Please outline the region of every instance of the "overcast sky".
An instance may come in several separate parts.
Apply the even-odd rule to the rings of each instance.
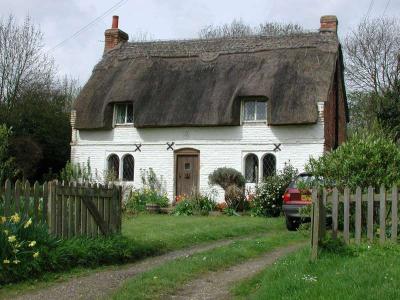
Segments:
[[[82,84],[89,78],[93,67],[101,57],[104,45],[104,30],[110,27],[112,15],[120,15],[120,28],[128,33],[130,37],[142,33],[147,33],[156,39],[178,39],[196,37],[199,30],[206,25],[227,23],[235,19],[241,19],[246,23],[254,25],[267,21],[291,22],[300,24],[307,29],[317,29],[319,25],[319,19],[321,15],[332,14],[337,15],[339,22],[339,35],[342,37],[358,23],[366,15],[371,18],[383,16],[400,16],[400,0],[240,0],[125,0],[79,34],[53,49],[57,45],[90,23],[122,0],[0,0],[0,17],[7,17],[11,12],[20,22],[28,13],[35,23],[39,24],[44,36],[45,47],[55,59],[60,75],[66,74],[79,79]]]

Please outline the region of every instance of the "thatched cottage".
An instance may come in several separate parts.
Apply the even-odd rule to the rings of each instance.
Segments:
[[[161,41],[133,43],[128,41],[128,35],[118,28],[118,17],[113,17],[113,27],[105,31],[105,48],[102,60],[96,65],[90,78],[77,98],[71,123],[73,128],[71,160],[75,163],[83,163],[90,159],[92,168],[97,170],[100,177],[107,171],[113,172],[119,180],[140,188],[140,170],[151,168],[165,180],[165,187],[171,200],[177,195],[189,193],[194,190],[205,192],[209,190],[208,175],[219,167],[232,167],[242,172],[250,186],[281,169],[289,161],[301,171],[310,156],[318,156],[337,147],[346,138],[347,106],[343,74],[343,58],[337,34],[337,18],[333,16],[322,16],[319,32],[272,37],[256,36],[202,40]]]

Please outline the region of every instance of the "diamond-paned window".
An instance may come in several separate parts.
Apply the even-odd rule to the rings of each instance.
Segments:
[[[133,113],[133,108],[132,104],[124,103],[122,104],[115,104],[114,107],[114,116],[115,124],[131,124],[134,122]]]
[[[123,181],[134,181],[134,159],[132,155],[128,154],[129,155],[125,155],[123,159],[123,171],[122,169],[123,177]]]
[[[250,154],[246,156],[245,163],[245,178],[247,183],[257,183],[258,181],[258,157],[254,154]]]
[[[263,178],[264,178],[275,175],[276,171],[276,159],[274,155],[272,154],[266,154],[263,158],[263,162],[262,160],[263,166]]]
[[[119,177],[119,157],[115,154],[111,154],[108,158],[107,164],[107,168],[108,176],[110,176],[110,178],[113,178],[118,179]]]
[[[243,110],[243,120],[246,121],[266,121],[267,119],[267,103],[265,100],[261,99],[262,100],[256,99],[258,100],[246,100],[244,101]]]

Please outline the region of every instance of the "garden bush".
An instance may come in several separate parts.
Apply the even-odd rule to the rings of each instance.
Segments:
[[[244,210],[244,195],[245,179],[243,175],[237,170],[232,168],[223,167],[217,169],[211,174],[209,176],[209,185],[217,185],[224,189],[225,193],[225,201],[229,209],[234,210]]]
[[[29,279],[38,277],[46,273],[53,272],[64,272],[75,267],[95,267],[110,264],[117,264],[160,253],[164,246],[156,243],[142,244],[120,235],[94,238],[79,237],[67,240],[61,240],[54,237],[49,234],[46,225],[40,224],[33,224],[31,219],[22,219],[16,214],[8,218],[4,217],[0,217],[0,285]]]
[[[287,187],[293,178],[298,175],[298,170],[296,169],[289,163],[284,166],[283,170],[279,172],[275,175],[264,178],[264,181],[257,186],[256,190],[256,194],[251,202],[251,206],[253,214],[259,216],[268,216],[275,217],[280,215],[282,210],[282,204],[283,202],[282,197]]]
[[[235,185],[229,185],[225,191],[225,201],[229,209],[236,211],[244,209],[245,197],[244,193],[244,189],[239,187]]]
[[[223,167],[217,169],[212,173],[209,176],[209,184],[212,185],[217,185],[219,186],[225,190],[230,186],[234,185],[240,188],[244,188],[245,184],[245,179],[243,175],[238,171],[237,170],[232,168]]]
[[[200,193],[196,193],[191,196],[183,196],[181,200],[177,203],[174,209],[174,215],[208,215],[209,213],[217,208],[217,203],[210,197],[206,195],[201,195]]]
[[[327,186],[335,185],[340,188],[347,186],[354,190],[358,186],[365,188],[371,186],[378,188],[382,184],[389,188],[391,185],[400,183],[400,149],[392,139],[384,133],[356,133],[345,143],[332,152],[327,152],[319,158],[311,158],[306,166],[306,170],[314,175],[318,181]]]

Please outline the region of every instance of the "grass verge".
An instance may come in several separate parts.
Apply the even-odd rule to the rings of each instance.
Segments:
[[[172,261],[150,271],[142,274],[128,281],[113,295],[113,299],[158,299],[163,298],[167,295],[172,293],[178,288],[187,282],[196,278],[202,274],[209,271],[216,271],[242,262],[246,260],[260,255],[281,246],[292,244],[305,238],[297,233],[282,230],[271,234],[266,237],[234,242],[230,245],[224,246],[187,257]]]
[[[175,250],[196,244],[234,237],[245,236],[251,234],[270,232],[283,228],[284,222],[282,218],[267,218],[244,216],[239,217],[219,216],[179,216],[157,215],[142,215],[125,218],[123,223],[122,234],[141,243],[145,242],[146,244],[153,243],[158,244],[162,243],[165,251]]]
[[[389,245],[383,247],[375,245],[369,247],[366,245],[353,249],[353,255],[336,254],[331,252],[324,252],[316,263],[309,262],[309,247],[278,261],[273,267],[267,269],[253,278],[237,284],[232,290],[232,294],[238,299],[297,299],[301,300],[318,299],[400,299],[400,291],[397,286],[400,281],[400,268],[398,264],[398,258],[400,254],[400,246]]]

